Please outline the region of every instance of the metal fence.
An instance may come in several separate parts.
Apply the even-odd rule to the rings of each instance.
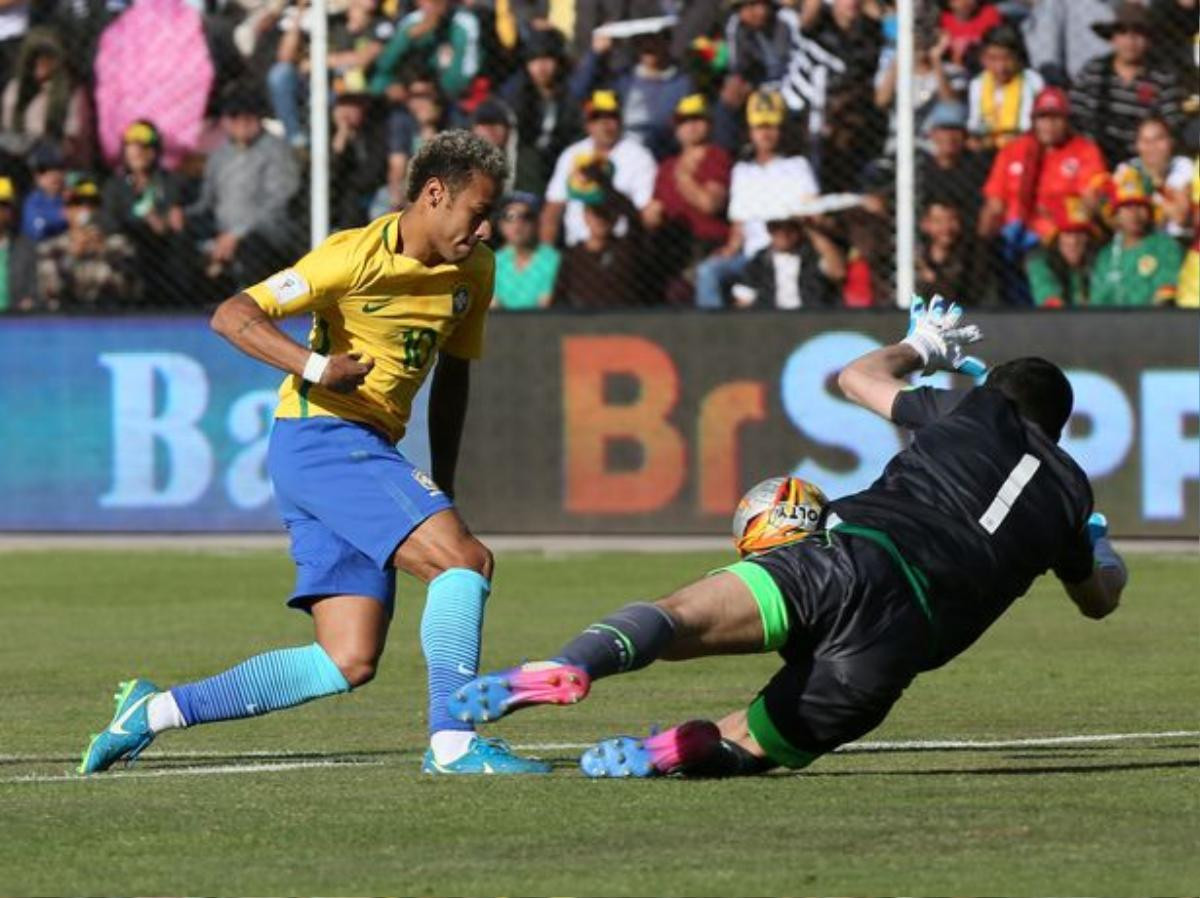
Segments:
[[[890,306],[905,303],[908,282],[979,306],[1197,305],[1197,1],[987,0],[576,0],[62,0],[7,4],[0,14],[0,261],[0,309],[16,312],[198,307],[260,279],[306,250],[314,233],[357,226],[403,206],[405,167],[423,140],[444,128],[467,127],[505,148],[513,169],[493,235],[499,256],[497,306],[507,309],[661,306],[735,309]]]

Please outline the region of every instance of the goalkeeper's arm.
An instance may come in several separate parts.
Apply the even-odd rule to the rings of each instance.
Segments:
[[[853,402],[889,420],[897,394],[909,386],[906,377],[924,368],[925,360],[910,344],[902,342],[871,351],[852,362],[838,374],[837,383],[844,395]]]
[[[1118,607],[1121,594],[1128,581],[1128,572],[1123,560],[1112,545],[1108,537],[1108,521],[1102,514],[1094,513],[1089,519],[1087,528],[1092,547],[1094,566],[1090,576],[1081,582],[1064,584],[1070,598],[1084,615],[1093,619],[1100,619],[1109,615]]]
[[[1064,584],[1067,594],[1084,616],[1094,619],[1102,619],[1117,609],[1127,578],[1123,563],[1119,566],[1108,566],[1098,563],[1088,578],[1080,583]]]

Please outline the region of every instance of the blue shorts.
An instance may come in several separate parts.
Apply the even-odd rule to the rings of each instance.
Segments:
[[[396,549],[419,524],[432,515],[453,505],[427,474],[414,467],[382,434],[362,424],[326,416],[311,418],[275,420],[269,441],[267,464],[280,514],[291,535],[291,554],[297,568],[296,586],[287,604],[305,609],[312,599],[333,595],[365,595],[381,601],[391,615],[394,600],[395,570],[390,561]]]

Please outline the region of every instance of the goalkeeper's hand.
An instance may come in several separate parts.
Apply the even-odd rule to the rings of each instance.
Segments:
[[[924,366],[923,373],[927,375],[939,370],[954,371],[974,378],[987,373],[986,364],[980,359],[966,354],[963,347],[984,339],[977,325],[959,325],[964,311],[957,303],[950,303],[939,295],[935,295],[927,306],[923,298],[914,295],[910,310],[910,319],[908,333],[902,342],[912,347],[921,358]]]
[[[1092,545],[1094,559],[1096,564],[1099,568],[1113,571],[1113,579],[1119,584],[1119,588],[1124,588],[1128,580],[1128,573],[1125,563],[1112,545],[1108,535],[1109,528],[1106,516],[1098,512],[1093,512],[1087,522],[1088,538]]]

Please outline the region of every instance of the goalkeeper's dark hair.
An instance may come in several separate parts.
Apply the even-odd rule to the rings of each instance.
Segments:
[[[998,390],[1015,403],[1021,416],[1033,422],[1055,443],[1059,440],[1073,410],[1073,390],[1064,372],[1054,363],[1039,357],[1023,357],[1006,362],[990,370],[984,386]]]
[[[427,182],[435,178],[443,182],[452,198],[467,185],[475,173],[489,177],[502,188],[508,173],[508,166],[503,151],[466,130],[451,130],[439,134],[421,146],[410,164],[407,191],[407,197],[410,202],[416,201]]]

